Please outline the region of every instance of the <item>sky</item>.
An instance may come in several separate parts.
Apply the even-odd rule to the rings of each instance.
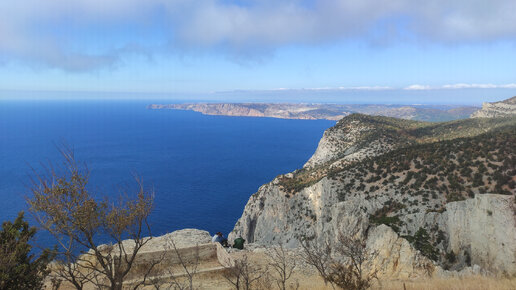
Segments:
[[[438,102],[479,104],[483,101],[496,101],[516,95],[516,1],[511,0],[267,0],[18,0],[0,2],[0,98],[29,96],[34,97],[71,92],[78,96],[88,93],[98,96],[166,97],[197,100],[350,102],[364,101],[424,103]]]

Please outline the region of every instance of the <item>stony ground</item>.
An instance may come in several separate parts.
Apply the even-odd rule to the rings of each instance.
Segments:
[[[470,276],[461,278],[451,278],[443,279],[439,278],[395,280],[377,280],[371,289],[382,289],[429,290],[473,290],[516,289],[516,277],[512,278],[494,278],[478,276]],[[236,260],[242,259],[246,254],[250,265],[268,270],[270,275],[262,277],[253,284],[251,289],[265,290],[279,289],[276,283],[274,272],[268,264],[268,257],[265,249],[251,246],[250,249],[242,251],[233,249],[229,249],[229,253],[232,258]],[[331,285],[326,285],[313,269],[301,263],[299,259],[295,259],[299,263],[291,278],[288,281],[288,289],[316,289],[326,290],[332,289]],[[194,281],[194,289],[235,289],[224,276],[224,271],[213,271],[215,272],[201,273],[195,276]],[[159,289],[176,289],[173,284],[161,284]],[[60,289],[75,289],[69,285],[61,285]],[[153,286],[146,286],[139,289],[157,289]],[[90,286],[85,289],[95,289]],[[51,289],[49,284],[46,289]]]

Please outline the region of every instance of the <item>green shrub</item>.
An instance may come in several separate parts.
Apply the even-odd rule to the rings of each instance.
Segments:
[[[425,229],[420,227],[414,236],[402,236],[406,239],[418,250],[425,256],[432,260],[437,261],[439,252],[431,243],[431,240],[429,235]]]
[[[448,262],[452,264],[455,263],[456,259],[456,256],[454,252],[452,251],[448,252],[450,253],[446,253],[445,257]]]
[[[48,273],[47,266],[53,257],[49,250],[43,250],[39,257],[32,253],[32,247],[29,243],[36,233],[36,227],[29,227],[29,225],[24,219],[24,213],[20,212],[14,222],[7,221],[2,224],[2,229],[0,233],[0,289],[41,289],[43,285],[43,279]]]

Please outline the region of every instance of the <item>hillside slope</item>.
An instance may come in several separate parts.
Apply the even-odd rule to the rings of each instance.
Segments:
[[[302,237],[335,243],[338,233],[349,234],[358,232],[366,238],[376,239],[370,243],[387,243],[385,236],[371,236],[377,226],[383,224],[408,241],[426,257],[446,269],[461,269],[475,263],[492,272],[516,274],[516,225],[514,197],[516,188],[516,118],[479,118],[440,123],[429,123],[354,114],[344,118],[325,132],[315,153],[302,169],[276,178],[252,195],[230,237],[241,235],[249,241],[270,246],[279,242],[295,248]],[[478,221],[486,229],[482,230],[470,223],[465,224],[461,219],[466,217],[471,221]]]

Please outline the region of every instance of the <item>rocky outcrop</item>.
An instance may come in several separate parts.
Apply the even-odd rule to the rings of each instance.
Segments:
[[[359,160],[364,158],[378,155],[391,150],[395,145],[392,139],[388,138],[382,138],[381,133],[378,132],[378,128],[372,124],[367,122],[363,122],[360,118],[353,118],[353,115],[341,121],[335,126],[325,131],[314,154],[303,167],[306,168],[312,168],[332,161],[338,163],[334,164],[340,166],[346,163]],[[368,136],[375,135],[379,138],[369,142],[365,142]]]
[[[207,231],[196,229],[181,229],[164,235],[152,238],[144,248],[143,250],[151,250],[158,249],[162,248],[164,243],[168,241],[173,241],[177,248],[182,248],[194,246],[198,244],[205,244],[211,242],[211,237],[209,232]]]
[[[381,225],[370,231],[367,241],[367,246],[370,251],[378,253],[373,262],[373,268],[378,270],[378,274],[379,278],[391,278],[406,279],[432,276],[437,271],[441,271],[440,267],[436,266],[433,262],[419,252],[405,239],[400,237],[389,226]]]
[[[241,236],[250,243],[256,243],[264,245],[272,245],[276,243],[281,243],[286,244],[291,247],[297,246],[300,235],[314,235],[313,227],[316,217],[314,211],[314,204],[311,200],[309,191],[305,191],[289,199],[278,185],[278,180],[276,179],[272,183],[262,186],[256,193],[251,196],[244,210],[244,213],[229,236],[229,240]]]
[[[195,229],[182,229],[161,236],[153,237],[146,237],[145,245],[138,252],[146,252],[161,251],[165,249],[165,247],[171,247],[173,242],[177,248],[184,248],[209,243],[211,242],[211,237],[209,232],[203,230]],[[126,252],[130,252],[133,248],[135,243],[133,239],[127,239],[122,242]],[[109,245],[100,245],[99,248],[107,247]],[[117,251],[116,246],[113,250]]]
[[[161,287],[168,289],[173,288],[184,282],[185,277],[190,273],[195,273],[197,279],[211,280],[215,277],[221,278],[226,268],[235,266],[233,259],[219,243],[212,243],[210,235],[207,231],[195,229],[183,229],[157,237],[148,237],[145,244],[138,252],[130,270],[124,278],[124,289],[139,286],[145,279],[154,281],[150,285],[157,288]],[[82,256],[78,265],[84,266],[79,268],[82,273],[91,273],[91,265],[98,265],[91,252]],[[119,256],[118,248],[107,245],[102,245],[98,248],[102,251],[110,251],[110,255]],[[134,240],[129,239],[123,241],[125,252],[130,253],[134,244]],[[65,280],[60,289],[74,289]],[[84,289],[97,289],[92,283],[87,283]],[[46,281],[46,285],[50,285],[50,281]],[[60,266],[54,264],[55,269]],[[102,281],[103,277],[96,277]],[[221,289],[227,289],[226,285]],[[219,287],[212,287],[219,290]]]
[[[516,96],[509,99],[503,101],[491,103],[483,103],[482,108],[476,112],[471,115],[472,118],[488,118],[503,117],[516,116]]]

